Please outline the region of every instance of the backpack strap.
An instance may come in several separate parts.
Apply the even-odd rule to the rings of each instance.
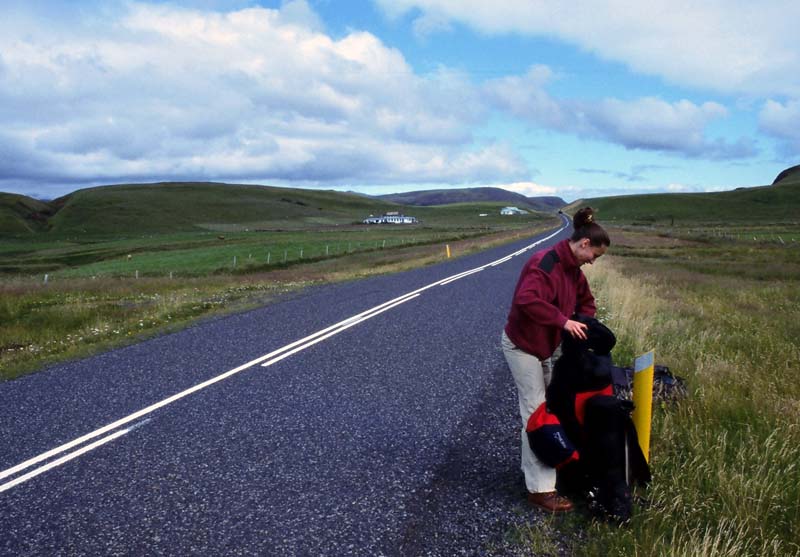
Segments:
[[[554,248],[553,250],[548,251],[538,264],[538,268],[544,271],[549,274],[560,260],[560,259]]]

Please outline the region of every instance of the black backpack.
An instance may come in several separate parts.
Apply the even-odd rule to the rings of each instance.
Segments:
[[[578,320],[588,325],[588,340],[577,340],[566,334],[562,344],[562,354],[554,365],[553,376],[546,392],[548,410],[557,416],[567,435],[577,449],[579,458],[558,469],[558,489],[572,496],[585,496],[592,507],[597,507],[613,519],[624,522],[630,518],[632,505],[630,486],[636,483],[646,485],[651,479],[649,468],[640,448],[631,415],[633,408],[632,402],[614,397],[611,350],[617,342],[612,332],[596,319],[579,315]]]

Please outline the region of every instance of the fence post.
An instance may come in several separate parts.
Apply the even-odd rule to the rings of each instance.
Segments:
[[[654,351],[650,351],[637,357],[634,362],[633,395],[634,410],[632,418],[636,429],[639,443],[646,461],[649,461],[649,453],[651,426],[653,383],[654,368]]]

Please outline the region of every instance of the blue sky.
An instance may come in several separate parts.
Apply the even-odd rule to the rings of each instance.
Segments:
[[[91,185],[172,180],[218,181],[359,191],[374,194],[449,187],[497,186],[529,195],[556,195],[566,199],[635,193],[724,190],[770,183],[777,173],[800,162],[800,46],[794,26],[800,19],[800,4],[791,1],[683,0],[659,1],[410,0],[178,1],[4,1],[0,21],[0,190],[50,198]]]

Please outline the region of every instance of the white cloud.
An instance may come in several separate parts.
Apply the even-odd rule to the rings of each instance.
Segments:
[[[677,84],[702,87],[739,94],[800,95],[800,44],[796,39],[796,22],[800,20],[800,4],[792,0],[768,0],[757,2],[746,0],[712,0],[704,2],[689,0],[645,0],[637,2],[626,0],[579,0],[571,2],[532,2],[528,0],[505,0],[501,3],[479,0],[374,0],[393,18],[408,13],[423,19],[433,14],[440,19],[445,16],[487,34],[508,34],[517,33],[558,38],[595,54],[602,59],[622,62],[635,71],[658,76]]]
[[[545,88],[553,78],[552,70],[543,66],[535,66],[522,76],[511,76],[488,81],[484,86],[484,92],[489,103],[498,108],[537,125],[559,131],[612,142],[630,149],[640,149],[716,159],[737,158],[751,156],[756,152],[753,143],[743,138],[734,143],[721,139],[709,139],[705,131],[711,122],[727,116],[728,110],[716,102],[706,102],[699,105],[687,100],[668,102],[655,97],[647,97],[631,100],[609,98],[598,101],[559,99],[552,97]]]
[[[723,191],[729,191],[732,187],[729,185],[689,185],[681,183],[670,183],[663,187],[655,188],[661,191],[668,193],[707,193]]]
[[[759,125],[762,131],[777,138],[782,141],[784,152],[789,156],[795,156],[800,155],[800,100],[790,100],[784,103],[776,101],[770,99],[766,101],[759,115]]]
[[[684,193],[697,191],[694,187],[683,184],[675,183],[671,183],[664,188],[667,193]]]
[[[452,27],[448,18],[442,14],[429,12],[415,19],[413,26],[413,31],[418,38],[424,40],[431,34],[444,32],[452,32]]]
[[[469,76],[449,68],[418,75],[402,54],[370,33],[353,30],[337,39],[326,33],[323,23],[305,0],[284,3],[281,9],[239,8],[245,0],[196,0],[194,6],[215,7],[220,11],[178,8],[172,3],[94,2],[91,11],[55,1],[53,13],[38,9],[26,12],[28,3],[11,0],[16,7],[0,25],[0,185],[23,182],[107,183],[124,180],[207,179],[294,183],[306,185],[526,183],[535,173],[513,147],[498,142],[480,143],[473,135],[495,109],[540,127],[636,149],[707,158],[732,158],[752,155],[755,146],[743,138],[735,143],[709,136],[708,127],[727,117],[727,109],[718,103],[670,102],[652,96],[636,99],[558,99],[548,89],[557,76],[548,66],[534,66],[525,74],[475,83]],[[545,4],[483,3],[398,0],[392,9],[401,16],[416,5],[414,29],[421,36],[446,30],[457,19],[487,32],[542,32],[535,19],[551,13]],[[779,122],[796,122],[796,104],[771,101],[762,110],[761,127],[770,134],[796,143],[792,128]],[[585,31],[581,13],[575,22],[558,21],[553,32],[584,46],[612,33],[602,24],[585,45],[563,30],[571,24]],[[462,5],[471,6],[487,20],[462,13]],[[598,49],[599,55],[619,59]]]
[[[308,4],[307,0],[291,0],[283,4],[279,12],[281,21],[285,23],[293,24],[318,32],[323,32],[325,27],[322,21],[319,17]]]
[[[512,76],[491,80],[484,84],[485,95],[490,103],[509,112],[515,116],[553,129],[566,130],[572,127],[573,116],[563,109],[562,105],[547,92],[545,88],[553,78],[553,73],[548,66],[537,65],[530,68],[527,73],[521,76]]]
[[[508,184],[503,184],[496,186],[503,189],[531,197],[550,196],[562,195],[557,187],[544,185],[533,182],[515,182]]]
[[[727,109],[718,103],[708,102],[698,105],[687,100],[670,103],[654,97],[647,97],[631,101],[623,101],[616,99],[606,99],[597,104],[583,106],[581,124],[586,126],[587,134],[595,134],[631,149],[643,149],[668,152],[679,152],[689,156],[719,159],[740,158],[754,155],[757,151],[751,141],[743,138],[734,143],[721,139],[710,139],[706,137],[706,128],[713,121],[727,116]]]
[[[4,25],[0,37],[0,115],[5,151],[25,154],[38,164],[0,164],[0,180],[107,180],[131,177],[146,179],[224,179],[299,180],[308,183],[390,183],[427,180],[433,182],[472,182],[492,178],[518,179],[531,174],[525,162],[505,145],[473,146],[471,127],[486,116],[477,91],[462,74],[444,69],[424,76],[416,75],[399,51],[387,46],[371,33],[354,31],[337,40],[320,31],[321,23],[305,1],[294,1],[277,10],[256,8],[227,12],[208,12],[134,2],[102,25],[66,26]]]

